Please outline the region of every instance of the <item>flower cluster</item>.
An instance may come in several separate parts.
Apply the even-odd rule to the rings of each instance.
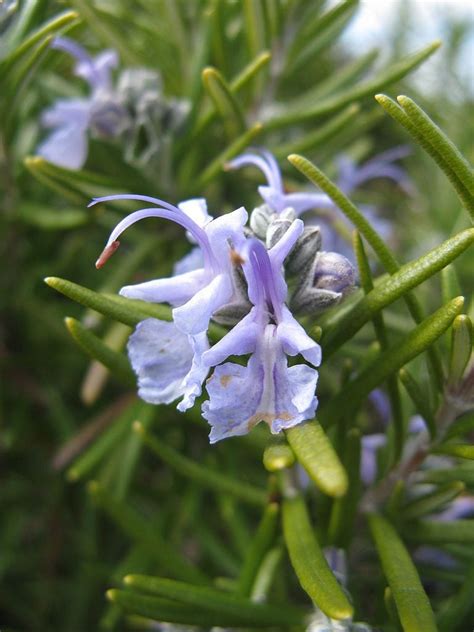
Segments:
[[[156,72],[141,68],[123,70],[115,83],[112,74],[119,61],[117,53],[112,50],[105,50],[93,59],[84,48],[69,38],[56,37],[51,44],[52,48],[66,52],[75,59],[75,74],[87,82],[89,89],[88,97],[61,99],[42,114],[42,125],[52,130],[50,134],[38,147],[38,154],[53,164],[73,170],[82,168],[87,158],[89,137],[107,140],[122,139],[124,148],[124,157],[129,162],[147,166],[159,150],[163,135],[181,125],[189,109],[187,102],[163,98],[160,76]]]
[[[210,441],[214,442],[229,436],[246,434],[256,423],[265,420],[274,434],[314,417],[318,401],[315,394],[318,376],[316,369],[321,361],[321,348],[306,332],[292,312],[318,311],[336,303],[354,285],[354,268],[341,254],[321,252],[321,236],[317,226],[305,227],[298,215],[315,201],[312,194],[284,194],[280,171],[272,156],[265,152],[242,156],[233,162],[234,166],[250,161],[265,168],[269,165],[268,177],[274,187],[267,198],[272,201],[272,207],[255,209],[250,218],[243,207],[216,218],[209,216],[205,199],[188,200],[175,206],[157,198],[139,195],[116,195],[97,198],[91,204],[113,200],[137,200],[148,206],[125,217],[114,229],[96,265],[100,268],[116,250],[121,233],[137,221],[151,217],[171,220],[185,229],[189,240],[196,245],[190,254],[176,264],[174,276],[124,287],[120,292],[124,297],[172,305],[172,322],[167,322],[151,318],[140,322],[127,345],[132,366],[138,377],[139,396],[153,404],[170,403],[180,398],[177,409],[184,411],[193,406],[207,377],[206,387],[209,399],[202,404],[202,413],[211,425]],[[208,332],[211,319],[232,328],[211,346]],[[289,363],[289,357],[301,356],[307,362]],[[292,285],[291,293],[288,288],[287,277]]]

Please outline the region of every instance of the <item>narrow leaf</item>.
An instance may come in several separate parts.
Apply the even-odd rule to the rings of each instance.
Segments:
[[[244,116],[241,108],[234,96],[228,84],[219,72],[214,68],[207,67],[202,72],[203,82],[206,90],[214,104],[215,108],[222,118],[226,127],[229,138],[232,139],[239,134],[243,133],[246,127]]]
[[[382,94],[377,94],[375,98],[391,117],[399,122],[433,159],[444,172],[450,181],[459,197],[463,205],[468,211],[473,218],[474,216],[474,198],[459,177],[457,173],[453,171],[450,165],[445,161],[444,157],[421,131],[418,126],[407,114],[400,106],[387,96]]]
[[[321,411],[321,416],[333,423],[340,418],[345,412],[355,410],[373,389],[411,360],[429,348],[435,340],[439,338],[450,325],[458,313],[462,310],[464,301],[463,297],[458,297],[432,314],[407,335],[401,342],[392,346],[384,352],[355,378],[344,387],[344,391],[337,394]]]
[[[425,138],[431,143],[449,166],[472,196],[474,197],[474,172],[472,167],[449,138],[445,134],[429,117],[413,100],[406,96],[397,96],[397,100]]]
[[[206,609],[198,609],[194,606],[188,606],[171,600],[148,596],[129,591],[113,589],[106,592],[108,600],[122,608],[128,613],[142,616],[157,621],[164,621],[171,623],[197,625],[208,628],[215,627],[239,626],[242,622],[241,618]]]
[[[461,314],[453,321],[450,359],[448,373],[448,385],[452,386],[456,384],[462,379],[464,372],[472,354],[473,348],[473,329],[471,320],[467,315]]]
[[[432,452],[435,454],[442,454],[451,456],[470,460],[474,460],[474,445],[470,444],[446,444],[435,448]]]
[[[162,578],[139,575],[129,575],[124,578],[124,583],[136,590],[144,591],[165,598],[174,600],[182,604],[193,606],[197,609],[207,609],[214,612],[234,617],[242,623],[250,625],[262,624],[267,625],[296,625],[302,622],[304,611],[287,605],[283,607],[263,604],[254,604],[250,600],[205,586],[199,586]]]
[[[263,128],[262,123],[257,123],[240,136],[213,161],[200,175],[194,185],[196,190],[200,190],[206,186],[222,169],[226,163],[238,154],[249,145],[261,132]]]
[[[135,542],[147,550],[149,555],[173,576],[188,581],[201,583],[206,580],[205,576],[196,568],[188,563],[179,553],[172,548],[169,541],[164,539],[158,531],[144,517],[139,514],[128,504],[112,497],[110,493],[94,481],[89,484],[88,490],[94,500],[110,517],[121,530]]]
[[[422,416],[426,423],[432,438],[436,435],[436,427],[434,415],[430,407],[429,399],[426,396],[426,390],[421,387],[412,375],[406,368],[402,368],[399,372],[399,377],[415,407],[418,413]]]
[[[373,94],[407,75],[435,52],[440,47],[440,42],[435,42],[425,48],[392,65],[389,69],[382,71],[375,77],[350,88],[341,94],[325,99],[312,108],[302,109],[296,109],[275,117],[265,122],[266,129],[273,129],[285,127],[291,124],[321,117],[337,111],[356,101]]]
[[[250,543],[243,562],[238,582],[238,594],[245,596],[251,596],[257,574],[265,556],[273,544],[277,532],[279,508],[278,503],[270,503],[265,509],[264,513],[256,531]]]
[[[357,512],[357,506],[360,490],[360,468],[361,444],[360,433],[358,429],[353,429],[348,433],[344,453],[344,463],[347,470],[349,482],[349,487],[347,493],[343,498],[339,498],[334,501],[331,513],[328,530],[328,535],[331,543],[336,546],[346,548],[351,540],[354,532],[354,523]]]
[[[435,632],[437,629],[433,613],[427,596],[424,590],[415,567],[404,545],[392,525],[379,515],[373,514],[369,516],[369,525],[383,569],[394,598],[402,625],[405,632]]]
[[[78,21],[79,14],[74,11],[67,11],[51,19],[30,35],[5,58],[0,63],[0,71],[2,79],[8,71],[10,73],[14,65],[21,61],[25,60],[33,48],[48,36],[54,35],[67,26],[71,26]]]
[[[320,424],[316,420],[298,425],[284,432],[297,459],[317,486],[327,495],[335,497],[343,496],[347,492],[348,482],[347,475],[330,441]]]
[[[439,509],[456,498],[460,494],[465,490],[465,484],[459,481],[448,483],[435,490],[435,491],[413,500],[400,509],[400,513],[404,521],[416,519],[433,512]]]
[[[203,486],[218,491],[230,494],[248,503],[260,506],[266,502],[266,492],[258,488],[227,476],[221,473],[208,468],[189,459],[147,432],[141,424],[137,423],[134,427],[134,431],[138,434],[143,442],[161,459],[182,475],[188,477],[195,483],[199,483]]]
[[[461,544],[474,544],[474,520],[462,519],[454,521],[428,520],[422,520],[408,524],[403,534],[409,539],[426,544],[460,543]]]
[[[283,513],[283,530],[286,544],[292,565],[303,589],[307,592],[316,605],[329,617],[340,620],[351,617],[353,613],[352,607],[336,578],[330,569],[314,533],[303,498],[299,496],[284,499],[282,507]]]
[[[136,379],[134,374],[130,367],[127,357],[121,353],[115,351],[105,345],[100,338],[90,331],[85,328],[80,322],[73,318],[67,317],[65,321],[68,330],[73,338],[83,350],[91,357],[100,362],[109,369],[112,374],[125,384],[133,387],[136,383]]]
[[[274,149],[274,154],[277,159],[281,159],[294,152],[308,151],[320,146],[353,123],[360,111],[359,105],[351,105],[340,113],[332,118],[327,122],[320,126],[311,133],[306,133],[299,138],[285,144],[280,144]]]
[[[149,317],[170,321],[171,319],[171,308],[161,305],[138,300],[125,298],[117,295],[110,295],[100,294],[70,281],[56,277],[46,277],[45,283],[62,294],[75,301],[108,317],[132,327],[136,326],[141,321]]]

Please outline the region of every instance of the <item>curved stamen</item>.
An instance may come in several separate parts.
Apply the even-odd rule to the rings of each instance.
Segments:
[[[267,162],[268,165],[271,170],[273,178],[271,186],[279,191],[283,193],[284,192],[283,181],[281,176],[281,172],[278,164],[275,158],[271,152],[265,149],[261,149],[260,152]]]
[[[227,163],[226,167],[229,169],[237,169],[246,166],[253,165],[260,169],[264,174],[268,184],[272,188],[278,191],[279,193],[283,193],[281,180],[279,172],[275,173],[274,169],[268,163],[264,158],[254,154],[243,154]]]
[[[150,208],[144,209],[131,213],[119,222],[112,232],[102,253],[96,263],[96,267],[102,267],[119,246],[118,237],[129,227],[140,220],[151,217],[156,217],[170,220],[180,225],[190,232],[202,249],[204,257],[204,263],[205,267],[215,268],[216,264],[215,259],[206,233],[184,213],[177,208],[167,204],[173,210],[158,208]],[[127,198],[118,195],[120,199],[142,199],[146,196],[138,196]],[[90,206],[106,198],[99,198],[88,206]],[[109,198],[117,199],[117,196],[107,196]]]

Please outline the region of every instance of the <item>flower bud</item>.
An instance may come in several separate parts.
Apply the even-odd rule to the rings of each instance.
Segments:
[[[291,225],[292,221],[288,219],[283,219],[279,217],[281,216],[277,216],[269,225],[267,230],[266,239],[266,245],[267,249],[272,248],[281,238],[284,235]]]
[[[308,267],[315,257],[321,247],[321,235],[319,226],[307,226],[298,240],[285,265],[287,271],[291,274],[298,274]]]
[[[343,296],[353,288],[355,280],[355,270],[351,263],[343,256],[334,252],[319,252],[308,266],[303,271],[299,271],[301,282],[291,299],[290,304],[293,310],[302,313],[309,313],[314,314],[325,310],[339,302]]]
[[[319,252],[316,257],[314,270],[313,287],[340,293],[345,294],[353,288],[355,281],[355,269],[349,260],[340,254],[333,252]]]
[[[255,236],[263,240],[266,236],[268,228],[274,216],[274,212],[265,204],[255,208],[250,215],[249,225]]]

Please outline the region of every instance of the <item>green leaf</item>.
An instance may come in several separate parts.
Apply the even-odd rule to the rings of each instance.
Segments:
[[[135,386],[136,382],[136,378],[130,367],[129,362],[126,356],[106,346],[99,337],[84,327],[80,322],[73,318],[67,317],[65,321],[68,330],[73,338],[85,353],[94,359],[102,363],[115,377],[128,386]]]
[[[161,459],[182,475],[190,478],[193,482],[198,483],[205,487],[232,495],[248,503],[260,506],[266,502],[267,495],[264,490],[242,482],[206,467],[189,459],[147,432],[141,424],[137,423],[134,427],[134,431],[138,434],[143,442]]]
[[[459,626],[469,613],[472,608],[472,588],[474,584],[474,562],[471,562],[465,575],[463,584],[457,593],[445,601],[441,606],[437,614],[437,618],[440,629],[444,632],[450,632],[456,629],[460,629]]]
[[[310,64],[314,56],[320,49],[320,39],[323,34],[332,27],[341,21],[341,18],[349,18],[358,4],[358,0],[344,0],[321,15],[314,11],[314,17],[306,22],[296,38],[293,46],[289,53],[289,63],[287,73],[290,75],[297,72],[302,68]],[[299,50],[298,54],[294,53]]]
[[[126,435],[130,431],[132,422],[135,418],[135,412],[137,408],[137,402],[133,401],[114,421],[109,428],[88,447],[85,452],[76,459],[73,464],[66,472],[66,476],[69,481],[76,481],[90,474],[93,469],[98,466]]]
[[[373,78],[348,89],[342,93],[326,99],[311,108],[298,108],[288,111],[265,122],[265,126],[268,130],[286,127],[294,123],[300,123],[304,121],[318,118],[335,112],[354,102],[378,92],[385,87],[407,75],[435,52],[440,47],[440,42],[434,42],[428,46],[396,63]]]
[[[474,520],[462,519],[454,521],[421,520],[406,525],[404,534],[408,539],[425,544],[436,544],[451,543],[474,544]]]
[[[403,95],[396,98],[398,102],[416,126],[419,131],[431,144],[442,157],[444,161],[456,175],[460,181],[474,199],[474,170],[454,144],[444,133],[414,101],[408,97]]]
[[[446,435],[446,438],[449,439],[463,435],[464,435],[474,430],[474,412],[461,417],[454,422],[449,428]]]
[[[55,35],[67,26],[70,27],[78,23],[79,14],[74,11],[67,11],[54,17],[39,28],[30,35],[6,57],[0,63],[0,73],[3,79],[7,73],[12,72],[14,66],[25,62],[33,48],[39,44],[49,43],[51,40],[51,36]]]
[[[279,606],[263,604],[255,604],[249,600],[239,596],[230,594],[205,586],[192,585],[168,579],[141,575],[129,575],[124,578],[124,584],[138,591],[144,591],[160,597],[173,600],[179,603],[194,607],[198,610],[206,610],[230,617],[234,617],[234,621],[253,626],[270,625],[294,625],[301,624],[305,613],[299,609],[289,605]]]
[[[231,93],[234,95],[243,89],[261,70],[267,66],[271,58],[271,54],[267,51],[260,54],[253,60],[231,81],[229,85]],[[186,147],[190,141],[194,143],[197,139],[207,128],[217,115],[215,108],[209,110],[197,121],[195,129],[191,132],[190,137],[186,142]]]
[[[128,504],[115,498],[94,480],[89,485],[88,490],[94,501],[99,506],[107,513],[114,522],[124,533],[148,552],[149,556],[173,576],[188,581],[201,583],[208,580],[198,569],[191,565],[172,547],[168,539],[164,538],[152,524],[139,514]]]
[[[207,185],[222,169],[226,163],[245,149],[262,131],[263,127],[261,123],[256,123],[239,137],[216,158],[211,163],[198,177],[194,185],[195,190],[199,191]]]
[[[415,407],[418,413],[422,416],[426,423],[432,438],[436,435],[436,426],[434,416],[430,406],[429,398],[426,397],[426,390],[421,387],[406,367],[399,370],[399,377]]]
[[[441,270],[441,286],[442,292],[443,302],[446,302],[457,296],[462,295],[462,292],[457,273],[455,268],[453,264],[450,264]]]
[[[467,315],[461,314],[453,321],[450,359],[448,373],[448,386],[454,386],[462,379],[464,372],[472,354],[473,348],[473,329],[471,320]]]
[[[470,460],[474,460],[474,445],[470,444],[446,444],[437,447],[431,451],[435,454],[442,454],[451,456]]]
[[[247,40],[248,49],[251,57],[255,56],[265,48],[265,23],[263,9],[263,3],[252,0],[243,0],[243,11],[245,23],[245,33]]]
[[[392,525],[382,517],[374,513],[368,516],[370,528],[384,572],[393,595],[397,608],[401,623],[405,632],[435,632],[437,629],[433,612],[414,565],[403,543]]]
[[[31,225],[44,230],[66,230],[79,227],[90,222],[90,216],[88,212],[82,209],[70,208],[63,208],[59,210],[53,210],[48,206],[43,205],[32,202],[23,201],[18,210],[19,214],[19,219],[26,224]]]
[[[320,424],[316,420],[297,425],[285,431],[287,439],[299,463],[303,466],[310,477],[322,492],[330,496],[337,497],[343,496],[347,492],[348,482],[347,475],[343,466],[329,439]]]
[[[90,308],[108,317],[132,327],[136,326],[139,322],[147,318],[155,318],[168,321],[172,319],[170,307],[138,300],[125,298],[117,295],[110,295],[100,294],[70,281],[56,277],[45,277],[45,283],[62,294],[86,307]]]
[[[443,154],[439,152],[436,146],[431,143],[431,135],[426,136],[426,127],[419,128],[419,123],[412,119],[400,106],[387,96],[382,94],[377,94],[375,98],[384,109],[407,130],[410,134],[435,161],[444,172],[450,181],[459,197],[463,205],[468,211],[473,219],[474,215],[474,197],[466,187],[464,183],[446,160]]]
[[[404,521],[416,519],[433,512],[439,509],[456,498],[460,494],[465,490],[465,484],[459,481],[445,484],[429,494],[416,498],[403,506],[400,510],[401,515]]]
[[[246,127],[244,115],[240,106],[236,100],[232,92],[230,87],[220,73],[215,68],[207,67],[202,72],[203,83],[207,92],[214,104],[215,108],[222,118],[227,131],[228,136],[231,140],[245,131]]]
[[[127,38],[123,36],[123,32],[119,32],[111,19],[109,19],[107,13],[97,10],[93,4],[84,0],[71,0],[71,4],[75,6],[79,14],[103,43],[113,48],[119,52],[123,62],[131,66],[138,66],[142,65],[141,59],[128,44]]]
[[[346,495],[342,498],[337,498],[333,504],[328,529],[328,535],[330,542],[336,546],[346,548],[350,542],[354,533],[354,524],[357,513],[357,507],[360,491],[360,460],[361,446],[360,431],[357,429],[351,429],[347,435],[344,453],[344,463],[347,470],[349,485]]]
[[[401,456],[403,448],[404,432],[404,426],[400,395],[398,383],[396,376],[389,376],[387,383],[387,387],[392,414],[394,434],[394,444],[395,460],[398,461]],[[356,231],[353,232],[353,246],[358,266],[359,272],[360,283],[365,295],[372,291],[374,287],[370,266],[360,234]],[[388,337],[383,316],[381,313],[377,312],[372,317],[375,334],[381,350],[384,351],[389,347]]]
[[[237,616],[229,615],[206,609],[198,609],[194,606],[188,606],[169,600],[138,594],[134,592],[113,589],[107,592],[107,597],[112,603],[116,604],[129,613],[139,615],[156,621],[203,626],[204,628],[219,627],[236,627],[242,625],[242,618]],[[252,622],[252,627],[267,627],[266,624],[258,625]]]
[[[429,470],[420,473],[416,478],[416,482],[432,484],[440,484],[457,481],[463,481],[467,486],[474,487],[474,468],[471,463],[467,463],[460,466]]]
[[[355,411],[373,389],[414,358],[425,351],[446,331],[463,307],[464,301],[463,297],[458,297],[427,318],[414,329],[400,342],[392,346],[371,363],[353,380],[344,386],[344,390],[336,395],[321,411],[321,416],[333,423],[340,418],[346,411]]]
[[[283,515],[283,531],[286,544],[292,565],[302,587],[318,607],[329,617],[339,620],[351,617],[353,613],[353,609],[339,583],[330,569],[314,533],[303,498],[299,496],[284,499],[282,507]]]
[[[378,312],[433,275],[461,254],[474,243],[474,229],[467,229],[449,239],[419,258],[404,265],[396,272],[379,284],[365,296],[361,298],[347,311],[343,312],[341,316],[327,321],[322,320],[321,325],[323,329],[322,343],[324,347],[325,358],[331,354],[345,342],[354,336],[356,332]]]
[[[277,503],[269,503],[266,508],[259,525],[247,549],[242,566],[238,582],[238,594],[244,596],[251,596],[257,575],[260,568],[266,555],[272,546],[276,536],[278,521],[279,507]]]
[[[351,105],[340,113],[332,118],[327,122],[320,126],[311,133],[306,133],[300,137],[285,144],[279,144],[275,149],[273,153],[277,159],[282,159],[291,153],[303,151],[308,151],[320,146],[325,143],[336,135],[342,130],[353,124],[360,111],[359,105]]]

